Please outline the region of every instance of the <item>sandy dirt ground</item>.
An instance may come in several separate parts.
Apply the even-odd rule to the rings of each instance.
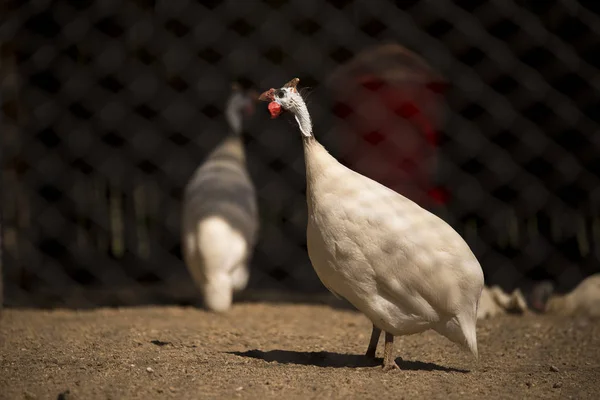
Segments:
[[[77,311],[5,310],[0,322],[0,399],[133,399],[274,398],[297,399],[325,398],[430,399],[496,398],[511,399],[596,399],[600,390],[600,322],[580,319],[560,319],[545,317],[503,317],[478,323],[480,360],[476,361],[467,353],[434,332],[396,339],[397,362],[402,370],[386,373],[363,356],[370,334],[370,323],[360,313],[321,305],[305,305],[246,303],[237,305],[228,315],[215,315],[190,307],[158,307]],[[383,344],[382,340],[377,355],[381,357]]]

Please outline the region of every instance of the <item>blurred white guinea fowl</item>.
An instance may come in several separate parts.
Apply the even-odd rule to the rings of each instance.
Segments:
[[[273,118],[277,117],[284,109],[293,113],[302,134],[306,167],[308,216],[307,241],[309,258],[322,283],[333,293],[346,299],[369,318],[373,324],[372,335],[366,355],[374,358],[381,331],[385,331],[385,344],[383,366],[385,370],[397,368],[393,351],[393,336],[413,334],[432,329],[469,350],[474,356],[478,355],[476,333],[477,308],[484,283],[483,273],[478,261],[460,235],[441,219],[404,197],[382,185],[353,171],[339,163],[313,136],[311,119],[305,103],[296,87],[299,79],[295,78],[280,89],[271,89],[263,93],[259,99],[270,102],[269,109]]]
[[[562,295],[552,295],[553,287],[548,292],[549,298],[545,306],[545,312],[550,314],[568,316],[583,316],[593,318],[600,318],[600,274],[594,274],[585,279],[569,293]]]
[[[245,151],[241,135],[243,114],[251,111],[254,99],[251,94],[243,93],[238,86],[234,85],[232,94],[228,100],[225,113],[229,130],[222,142],[210,153],[206,160],[195,172],[186,187],[184,196],[182,230],[182,242],[184,258],[188,269],[203,297],[205,306],[210,310],[220,312],[228,310],[231,306],[234,292],[244,289],[247,284],[249,276],[248,263],[254,248],[258,227],[258,217],[255,190],[246,168]]]

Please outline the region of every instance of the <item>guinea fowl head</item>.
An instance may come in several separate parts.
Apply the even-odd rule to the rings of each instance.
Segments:
[[[272,118],[276,118],[284,111],[288,111],[294,114],[300,129],[304,137],[312,137],[312,126],[310,117],[308,110],[304,101],[297,89],[297,85],[299,82],[299,78],[294,78],[279,89],[272,88],[264,92],[260,95],[259,100],[269,102],[268,108]]]
[[[277,118],[285,109],[295,114],[297,110],[299,103],[303,103],[302,98],[298,92],[297,87],[299,80],[298,78],[294,78],[283,86],[282,88],[276,89],[272,88],[262,94],[259,98],[260,101],[269,101],[269,109],[272,118]]]
[[[241,134],[243,118],[252,115],[254,111],[254,104],[258,97],[255,91],[251,90],[244,92],[239,84],[233,82],[232,87],[232,91],[230,96],[227,101],[225,113],[229,124],[234,133]]]

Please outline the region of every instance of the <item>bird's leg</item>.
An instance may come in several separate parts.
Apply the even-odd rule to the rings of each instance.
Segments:
[[[394,336],[386,331],[385,333],[385,346],[384,351],[383,370],[387,372],[388,371],[396,369],[400,369],[399,368],[395,361],[393,345],[394,340]]]
[[[365,353],[366,357],[372,358],[374,359],[376,355],[376,351],[378,343],[381,333],[381,329],[377,328],[374,324],[372,330],[372,332],[367,352]]]

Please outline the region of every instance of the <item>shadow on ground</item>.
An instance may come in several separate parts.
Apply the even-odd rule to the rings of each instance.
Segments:
[[[228,352],[238,356],[260,359],[270,362],[275,361],[282,364],[286,364],[309,365],[321,367],[343,368],[348,367],[352,368],[363,367],[376,367],[382,365],[382,359],[378,358],[374,360],[363,355],[349,354],[344,354],[324,351],[318,352],[306,352],[283,350],[273,350],[264,352],[260,350],[255,349],[243,352]],[[395,360],[401,370],[438,371],[449,372],[468,373],[468,370],[459,369],[441,366],[434,363],[404,360],[400,358]]]

